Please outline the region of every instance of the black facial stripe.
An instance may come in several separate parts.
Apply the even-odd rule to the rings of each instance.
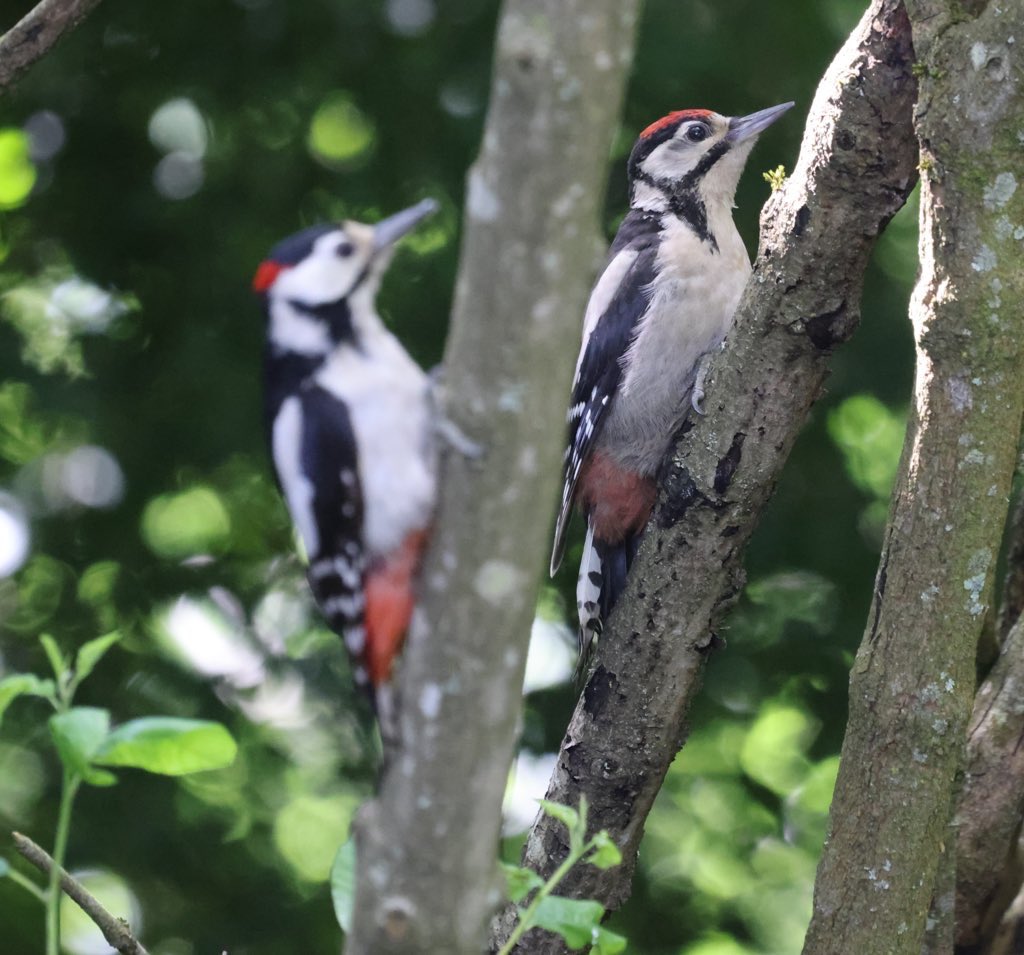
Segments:
[[[705,205],[695,186],[686,187],[687,178],[678,182],[659,180],[640,170],[632,183],[641,182],[651,186],[662,194],[668,203],[672,213],[691,227],[700,240],[708,242],[713,252],[718,252],[717,242],[708,225]]]
[[[359,345],[347,297],[343,297],[335,301],[313,306],[292,300],[290,304],[299,312],[326,323],[328,327],[330,338],[335,345],[344,342],[354,345]]]
[[[696,189],[674,191],[667,194],[671,210],[676,216],[687,223],[701,240],[708,242],[713,252],[718,252],[717,242],[708,225],[705,205]]]
[[[679,186],[686,189],[693,189],[702,177],[707,173],[718,160],[728,152],[730,146],[727,140],[723,139],[710,148],[693,169],[680,181]]]

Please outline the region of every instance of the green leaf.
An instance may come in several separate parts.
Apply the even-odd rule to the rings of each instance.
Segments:
[[[93,758],[103,744],[109,729],[110,716],[107,710],[88,707],[74,707],[67,711],[54,715],[49,721],[51,733],[61,761],[67,770],[81,777],[90,784],[101,786],[111,785],[117,781],[114,775],[90,766]]]
[[[534,871],[523,867],[503,863],[501,867],[505,877],[508,897],[514,904],[521,901],[534,890],[540,888],[544,883],[543,879]]]
[[[67,671],[67,663],[56,642],[52,636],[48,634],[42,634],[39,638],[50,664],[56,678],[59,682]]]
[[[111,732],[95,756],[95,762],[105,765],[139,768],[152,773],[175,776],[225,767],[234,761],[238,746],[224,726],[214,722],[167,717],[149,717],[134,720],[124,724]]]
[[[97,664],[111,647],[121,640],[121,634],[115,631],[84,643],[79,649],[76,657],[75,668],[75,678],[78,683],[85,679],[94,669]]]
[[[627,939],[602,927],[598,927],[595,932],[593,946],[591,950],[591,955],[618,955],[626,950]]]
[[[543,899],[535,911],[534,923],[538,926],[562,936],[570,948],[577,949],[592,944],[604,913],[604,907],[596,901],[572,899],[553,895]]]
[[[585,859],[588,863],[602,869],[608,869],[620,864],[622,860],[621,852],[606,830],[601,830],[592,840],[594,847],[593,852]]]
[[[0,721],[9,704],[20,696],[37,696],[52,699],[54,698],[54,685],[52,680],[41,680],[33,674],[13,674],[0,681]]]
[[[0,856],[0,877],[5,877],[9,873],[10,869],[10,865],[8,861],[5,857]]]
[[[356,886],[356,850],[354,838],[350,838],[338,849],[330,874],[331,895],[336,918],[340,927],[347,935],[350,931],[353,917]]]
[[[538,801],[545,814],[563,823],[567,828],[571,834],[578,830],[580,823],[580,815],[575,809],[549,800],[542,799]]]

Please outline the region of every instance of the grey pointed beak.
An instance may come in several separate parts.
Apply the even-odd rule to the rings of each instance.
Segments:
[[[794,106],[794,102],[788,102],[741,117],[734,117],[729,120],[729,131],[726,136],[727,140],[734,144],[743,142],[757,135],[769,126],[784,113]]]
[[[412,206],[381,220],[373,226],[373,243],[375,251],[381,251],[391,246],[403,236],[412,230],[419,222],[439,209],[439,203],[430,197]]]

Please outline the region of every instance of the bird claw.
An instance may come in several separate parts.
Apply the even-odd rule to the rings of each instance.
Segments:
[[[428,372],[430,402],[435,414],[434,423],[434,431],[445,445],[470,460],[477,460],[484,456],[485,446],[469,438],[446,414],[444,408],[444,366],[439,364]]]
[[[707,414],[704,405],[704,401],[706,394],[704,386],[711,367],[712,353],[707,351],[700,359],[697,368],[693,387],[691,393],[691,406],[695,413],[701,416]]]
[[[691,396],[691,406],[694,412],[701,416],[706,416],[706,411],[704,404],[705,393],[702,388],[694,387]]]

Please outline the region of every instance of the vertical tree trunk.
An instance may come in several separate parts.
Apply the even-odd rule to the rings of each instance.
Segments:
[[[501,802],[518,727],[525,656],[558,479],[569,381],[596,250],[608,155],[632,54],[639,0],[505,0],[500,20],[491,98],[481,153],[469,175],[462,253],[445,368],[451,418],[486,449],[479,463],[451,456],[444,469],[437,527],[423,573],[423,591],[397,680],[401,737],[385,771],[379,796],[362,812],[357,831],[358,895],[348,953],[395,952],[479,955],[488,919],[501,900],[496,862]]]
[[[914,405],[875,589],[874,607],[851,676],[850,717],[831,815],[831,831],[819,870],[805,953],[919,953],[947,826],[954,776],[962,766],[964,738],[973,698],[975,649],[990,598],[1024,405],[1020,342],[1024,331],[1024,277],[1020,265],[1024,196],[1017,188],[1024,124],[1021,66],[1015,43],[1024,33],[1023,5],[909,0],[921,91],[915,119],[922,157],[921,274],[910,310],[918,346]]]

